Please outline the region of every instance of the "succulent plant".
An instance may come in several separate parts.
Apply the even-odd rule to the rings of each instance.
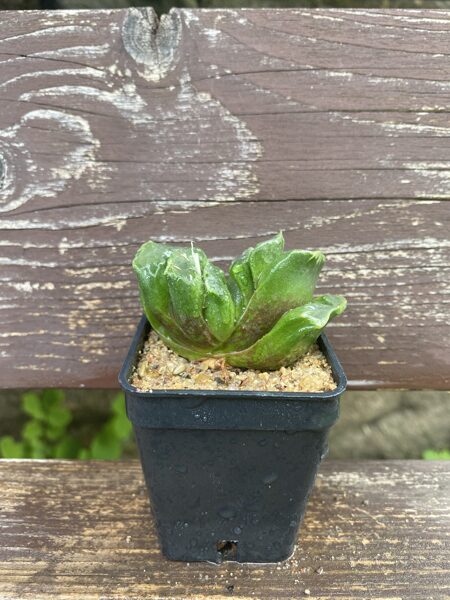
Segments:
[[[168,347],[190,361],[210,357],[222,357],[232,366],[265,370],[272,370],[291,364],[308,351],[330,319],[344,311],[347,302],[342,296],[326,295],[313,297],[314,288],[325,258],[320,251],[284,250],[284,236],[280,233],[274,237],[246,250],[241,256],[232,262],[227,275],[219,268],[211,263],[203,251],[194,247],[178,247],[149,241],[140,247],[133,261],[133,268],[138,278],[141,300],[145,313],[152,327]]]

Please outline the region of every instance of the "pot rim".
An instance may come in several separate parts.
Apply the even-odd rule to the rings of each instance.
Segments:
[[[123,390],[131,394],[136,398],[147,399],[187,398],[193,396],[205,398],[213,396],[217,399],[243,398],[247,399],[258,398],[278,398],[300,400],[330,401],[340,397],[347,387],[347,379],[341,364],[326,335],[322,333],[318,339],[319,346],[331,367],[333,376],[336,386],[333,390],[322,392],[293,392],[246,390],[226,390],[178,389],[158,389],[146,391],[141,391],[129,383],[129,377],[136,362],[136,356],[142,346],[142,340],[146,340],[151,327],[144,313],[139,322],[126,357],[119,373],[118,381]]]

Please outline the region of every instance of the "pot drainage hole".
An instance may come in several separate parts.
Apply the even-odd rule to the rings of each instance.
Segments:
[[[229,561],[237,561],[237,551],[238,541],[218,541],[216,545],[217,550],[218,554],[218,562]]]

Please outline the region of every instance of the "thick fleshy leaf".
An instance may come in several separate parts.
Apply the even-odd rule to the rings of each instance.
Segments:
[[[134,258],[132,266],[138,280],[142,304],[147,317],[154,327],[154,320],[164,323],[167,326],[175,325],[171,317],[170,304],[170,297],[166,278],[164,276],[164,271],[169,257],[176,249],[167,245],[149,241],[140,247]]]
[[[235,322],[235,306],[230,292],[227,286],[224,271],[208,262],[204,266],[203,273],[203,277],[205,289],[204,306],[204,316],[210,332],[219,343],[225,341],[231,334],[233,330]]]
[[[239,258],[232,262],[229,271],[228,285],[230,289],[236,308],[236,322],[244,312],[260,280],[283,255],[284,242],[284,238],[281,232],[274,237],[258,244],[253,248],[248,248]]]
[[[223,348],[224,351],[245,349],[270,330],[283,313],[291,309],[311,300],[319,273],[324,263],[324,255],[320,252],[314,252],[295,250],[283,254],[282,258],[275,263],[261,279],[258,287],[254,292],[241,319],[231,337]]]
[[[346,306],[346,300],[341,296],[324,295],[317,297],[307,304],[290,310],[283,315],[269,332],[248,348],[240,352],[229,353],[226,357],[227,362],[234,366],[264,370],[278,369],[282,366],[291,364],[297,360],[309,350],[331,318],[342,313]]]
[[[250,251],[248,258],[252,275],[254,287],[258,287],[259,282],[273,265],[280,260],[283,254],[284,244],[284,238],[281,232],[274,237],[266,241],[260,243]]]
[[[168,285],[168,281],[165,274],[168,258],[181,249],[168,245],[149,241],[140,247],[133,261],[133,269],[137,277],[139,286],[141,303],[145,313],[153,329],[160,335],[164,342],[176,352],[185,347],[190,347],[192,343],[175,320],[172,314],[171,302]]]
[[[206,255],[200,250],[193,248],[181,248],[171,254],[167,261],[164,273],[168,287],[172,316],[186,337],[195,345],[208,348],[213,346],[214,340],[210,334],[208,327],[203,315],[203,311],[205,296],[205,287],[202,273],[207,261]]]
[[[152,326],[164,343],[175,352],[181,356],[189,360],[198,360],[210,355],[209,351],[191,342],[179,341],[179,339],[174,337],[171,330],[170,331],[161,324],[158,322],[157,326]]]
[[[317,278],[324,262],[322,253],[296,250],[283,252],[284,240],[281,233],[273,238],[248,249],[231,265],[228,277],[217,267],[210,264],[204,252],[193,247],[182,248],[151,242],[142,245],[132,263],[138,279],[143,308],[153,328],[171,349],[190,360],[201,359],[210,356],[221,356],[237,366],[271,369],[293,362],[311,342],[312,337],[319,334],[326,315],[330,318],[341,311],[344,305],[334,306],[332,296],[311,301]]]
[[[253,278],[249,262],[250,248],[245,251],[242,256],[233,261],[229,269],[228,286],[235,305],[236,320],[239,320],[254,292]]]

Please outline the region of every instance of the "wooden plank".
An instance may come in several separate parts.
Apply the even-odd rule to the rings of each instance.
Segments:
[[[400,461],[370,462],[325,462],[313,493],[295,552],[289,560],[279,564],[255,565],[192,563],[171,562],[161,557],[138,462],[2,461],[0,465],[1,498],[0,559],[0,593],[2,600],[69,599],[153,599],[266,598],[289,599],[307,596],[318,600],[384,598],[425,599],[442,600],[450,595],[450,546],[449,529],[450,507],[450,464],[446,462]]]
[[[0,286],[1,387],[58,386],[112,387],[139,312],[136,289],[128,266],[137,247],[144,240],[196,241],[222,264],[245,247],[284,228],[290,247],[319,247],[330,256],[320,290],[339,290],[351,300],[347,315],[329,331],[354,387],[448,388],[450,379],[448,340],[449,327],[443,307],[449,290],[448,211],[445,199],[450,197],[448,57],[450,46],[450,13],[443,11],[173,10],[158,23],[150,9],[116,11],[3,13],[0,25],[0,181]]]
[[[39,228],[21,251],[16,231],[5,232],[3,252],[10,264],[3,267],[3,321],[0,347],[3,352],[2,385],[24,387],[37,385],[107,387],[116,385],[116,374],[125,354],[140,311],[136,284],[130,269],[131,259],[140,242],[149,237],[183,243],[193,239],[222,264],[245,248],[280,229],[285,229],[288,247],[319,247],[329,256],[319,288],[321,292],[338,290],[348,297],[349,306],[345,315],[329,327],[329,334],[341,357],[352,387],[449,388],[448,349],[450,331],[445,308],[449,287],[449,257],[447,205],[439,200],[427,205],[417,201],[360,201],[284,202],[282,211],[279,204],[270,202],[226,203],[187,212],[170,209],[157,213],[146,204],[133,204],[140,213],[139,219],[129,219],[120,232],[102,225],[52,231]],[[71,218],[71,208],[52,211]]]

